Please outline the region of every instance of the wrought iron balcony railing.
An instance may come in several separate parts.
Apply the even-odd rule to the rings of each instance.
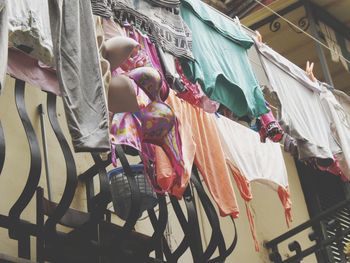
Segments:
[[[350,200],[344,200],[344,201],[325,211],[302,224],[266,243],[265,244],[266,248],[271,249],[270,260],[275,263],[293,263],[302,262],[303,259],[313,254],[317,257],[318,262],[339,262],[344,263],[348,262],[344,250],[345,243],[349,241],[350,231],[350,227],[349,223],[350,219]],[[308,230],[308,239],[314,243],[307,247],[303,247],[299,241],[297,241],[297,235]],[[281,244],[287,242],[288,248],[292,254],[290,257],[282,257],[280,250]]]
[[[36,132],[27,113],[25,102],[25,83],[20,80],[15,80],[15,102],[26,136],[29,147],[29,152],[21,153],[30,155],[30,164],[25,186],[20,195],[7,214],[0,214],[0,227],[8,229],[10,239],[18,240],[18,257],[24,259],[17,262],[26,262],[31,259],[31,237],[36,237],[36,262],[82,262],[86,263],[105,262],[164,262],[175,263],[189,249],[194,263],[205,263],[224,262],[234,249],[237,243],[236,227],[233,221],[234,237],[231,244],[227,247],[220,226],[219,218],[214,207],[205,191],[196,168],[194,168],[190,185],[186,190],[182,201],[169,196],[171,204],[167,204],[165,195],[157,194],[158,210],[152,209],[147,210],[153,229],[153,233],[150,237],[134,230],[137,222],[140,208],[140,191],[123,149],[121,146],[116,147],[116,153],[127,177],[128,184],[132,190],[130,211],[124,225],[120,226],[111,222],[111,214],[107,207],[111,200],[110,186],[106,168],[111,162],[110,157],[106,160],[102,160],[98,154],[92,153],[94,164],[84,172],[78,176],[74,156],[58,122],[56,110],[56,95],[47,94],[47,111],[49,120],[64,157],[65,173],[65,187],[59,203],[55,203],[44,198],[44,190],[39,185],[42,163],[43,159]],[[164,235],[168,218],[168,206],[172,206],[183,233],[183,237],[177,248],[170,248]],[[212,231],[207,247],[202,243],[195,200],[196,195],[201,203]],[[85,182],[88,212],[78,211],[70,208],[76,189],[78,180]],[[0,124],[0,175],[5,162],[12,160],[5,159],[6,149],[6,128],[3,132],[4,123]],[[24,220],[20,217],[34,196],[36,196],[36,222],[29,222]],[[100,186],[99,192],[95,192],[93,180],[97,175]],[[69,226],[71,230],[63,233],[58,230],[57,225]],[[216,250],[220,253],[217,257],[213,255]],[[150,256],[150,252],[155,252],[155,257]],[[184,202],[185,206],[181,206],[179,202]],[[0,181],[5,179],[0,176]]]

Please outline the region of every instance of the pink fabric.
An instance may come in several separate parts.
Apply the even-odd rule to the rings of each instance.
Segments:
[[[282,140],[284,132],[278,122],[273,115],[271,110],[267,104],[267,107],[270,111],[267,113],[260,116],[261,128],[259,132],[260,136],[262,142],[265,142],[267,137],[268,137],[274,142],[278,142]]]
[[[321,171],[325,171],[334,175],[339,176],[340,176],[342,180],[347,181],[348,181],[345,176],[342,170],[341,170],[339,162],[338,157],[337,155],[334,155],[334,158],[332,163],[326,166],[320,164],[320,160],[317,158],[309,158],[305,163],[310,166]]]
[[[139,31],[133,30],[132,31],[130,27],[127,31],[129,34],[129,36],[133,38],[140,43],[141,47],[141,48],[147,55],[149,59],[150,65],[148,66],[151,66],[158,70],[162,78],[162,85],[160,91],[160,98],[164,101],[165,101],[169,94],[170,89],[167,82],[165,80],[165,76],[158,55],[155,45],[150,40],[147,36],[142,35]]]
[[[115,144],[119,144],[131,146],[144,154],[149,159],[154,160],[154,153],[149,149],[148,144],[158,145],[163,149],[171,163],[176,175],[176,182],[180,184],[184,171],[184,164],[182,152],[182,143],[179,134],[178,122],[172,109],[164,103],[155,101],[150,103],[136,114],[128,113],[118,113],[114,115],[111,127],[111,135],[112,153],[114,153],[113,148]],[[112,161],[115,167],[116,165],[116,156],[112,156]]]
[[[46,66],[41,67],[39,61],[20,51],[15,49],[8,49],[8,58],[7,73],[12,76],[19,79],[31,84],[31,85],[40,87],[42,90],[53,93],[60,96],[60,90],[55,71],[46,67]]]
[[[143,50],[142,49],[138,49],[135,54],[132,54],[121,66],[122,69],[127,72],[133,69],[146,66],[147,62],[147,56]]]
[[[125,144],[133,147],[145,154],[145,146],[152,144],[160,146],[166,154],[174,169],[179,182],[184,174],[184,164],[182,152],[182,144],[179,132],[178,122],[172,109],[166,104],[160,101],[166,99],[169,92],[169,88],[164,76],[157,53],[156,48],[149,38],[136,31],[131,26],[125,27],[126,35],[131,37],[140,43],[141,49],[135,54],[121,67],[113,71],[112,75],[115,76],[120,74],[124,74],[130,77],[135,85],[135,89],[138,99],[139,104],[141,111],[133,114],[127,113],[116,116],[115,120],[112,124],[112,143]],[[162,86],[160,88],[155,85],[160,82],[153,78],[155,69],[160,74]],[[148,98],[148,102],[139,100],[139,94],[145,94],[146,91]],[[152,183],[156,191],[162,191],[157,186],[155,181],[151,179]],[[141,64],[134,62],[141,61]],[[144,156],[146,160],[149,156]]]
[[[152,101],[155,100],[159,100],[160,89],[161,81],[161,77],[159,72],[155,69],[151,67],[139,67],[134,69],[133,69],[129,72],[127,74],[129,78],[133,79],[138,86],[143,90]]]
[[[146,107],[140,111],[141,128],[142,132],[142,141],[162,146],[164,143],[163,138],[170,132],[173,127],[175,123],[175,115],[171,108],[166,104],[161,102],[153,101]]]
[[[111,128],[111,143],[116,144],[127,145],[132,147],[137,150],[141,151],[142,147],[141,146],[141,140],[139,134],[140,129],[141,125],[140,121],[134,117],[132,113],[116,113],[113,118]]]
[[[134,114],[129,112],[119,113],[114,114],[111,124],[110,134],[110,138],[112,149],[112,154],[115,152],[113,148],[115,144],[123,145],[127,145],[143,153],[149,160],[154,160],[154,151],[151,145],[142,143],[140,134],[141,128],[141,121]],[[135,92],[137,95],[137,101],[140,108],[144,108],[151,102],[147,95],[143,91],[137,87],[136,83],[132,81]],[[114,76],[125,73],[122,69],[118,68],[111,74]],[[117,167],[116,156],[112,156],[112,164]]]
[[[179,97],[195,106],[202,108],[205,111],[209,113],[213,113],[217,111],[220,105],[221,104],[210,99],[205,95],[200,86],[198,83],[194,84],[188,80],[184,74],[181,66],[179,61],[176,58],[176,69],[182,83],[185,86],[186,90],[185,92],[179,93],[176,95]]]
[[[329,166],[325,167],[318,165],[317,166],[318,169],[322,171],[326,171],[332,174],[339,176],[343,178],[344,176],[344,175],[340,167],[339,162],[335,156],[334,162]]]

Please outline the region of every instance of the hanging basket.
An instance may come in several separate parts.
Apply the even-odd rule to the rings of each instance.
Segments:
[[[112,199],[113,205],[115,212],[121,219],[126,220],[129,214],[131,207],[131,198],[132,194],[128,179],[124,172],[123,167],[118,167],[108,172],[108,176],[110,184],[110,188]],[[144,167],[141,163],[140,165],[132,165],[130,166],[134,176],[140,192],[140,211],[139,218],[145,210],[154,208],[157,204],[157,197],[149,181],[144,174]]]

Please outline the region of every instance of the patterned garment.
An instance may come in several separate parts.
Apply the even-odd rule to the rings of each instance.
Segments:
[[[178,129],[178,122],[172,109],[167,104],[157,101],[155,101],[150,103],[136,114],[128,113],[119,113],[114,115],[111,127],[112,160],[115,167],[117,163],[114,146],[117,144],[128,145],[143,153],[147,159],[153,160],[154,156],[148,144],[158,145],[163,149],[169,159],[176,174],[177,180],[180,181],[184,171],[184,163],[182,153],[182,144]]]
[[[176,172],[176,178],[180,181],[184,173],[184,164],[182,152],[182,144],[179,132],[178,122],[172,109],[160,100],[162,96],[162,87],[160,83],[164,83],[160,77],[160,72],[151,67],[147,66],[140,67],[132,69],[128,72],[125,72],[120,68],[114,71],[112,75],[124,74],[128,75],[132,80],[140,109],[138,113],[121,113],[115,114],[111,126],[112,162],[116,166],[116,158],[114,148],[116,144],[129,145],[143,154],[144,160],[154,160],[154,153],[152,145],[159,145],[165,152]],[[146,49],[145,39],[143,36],[140,41],[142,49]],[[151,180],[155,189],[159,192],[164,192],[156,185],[155,181]],[[147,56],[147,60],[150,64],[155,58]]]
[[[146,32],[155,42],[160,44],[164,50],[169,52],[178,57],[181,57],[193,60],[193,55],[191,49],[192,45],[191,34],[190,30],[181,17],[178,8],[167,8],[155,6],[146,1],[126,0],[104,0],[100,1],[96,0],[91,0],[92,8],[94,14],[106,18],[112,18],[122,24],[126,21],[139,29],[143,32]]]
[[[284,132],[278,122],[273,115],[268,103],[266,103],[267,107],[269,110],[269,112],[260,116],[260,121],[261,127],[259,131],[260,137],[262,142],[266,142],[266,138],[270,139],[274,142],[279,142],[282,140]]]
[[[217,111],[220,105],[221,104],[210,99],[205,95],[200,86],[198,83],[195,84],[189,81],[184,74],[180,63],[177,58],[175,61],[176,65],[176,69],[182,83],[185,87],[186,91],[178,93],[177,96],[193,105],[203,109],[205,111],[209,113],[213,113]]]

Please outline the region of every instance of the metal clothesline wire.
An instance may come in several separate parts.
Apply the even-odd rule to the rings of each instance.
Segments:
[[[260,0],[253,0],[257,3],[277,16],[286,22],[290,25],[297,29],[313,40],[318,43],[331,52],[333,52],[333,50],[328,46],[315,37],[310,34],[306,31],[296,25],[292,22],[276,12],[273,9],[259,1]],[[341,54],[337,54],[339,55],[339,57],[343,58],[346,62],[350,63],[350,61]]]
[[[301,28],[296,25],[295,24],[276,12],[272,9],[258,0],[254,0],[254,1],[268,10],[286,22],[290,25],[294,27],[299,30],[307,36],[313,40],[318,43],[331,52],[333,52],[333,50],[325,44]],[[224,16],[230,20],[234,22],[236,22],[233,18],[223,13],[211,6],[206,3],[205,3],[208,7]],[[248,27],[242,24],[240,25],[245,28],[247,30],[256,35],[256,32],[251,29]],[[342,54],[337,54],[343,59],[350,64],[350,61],[343,56]]]

